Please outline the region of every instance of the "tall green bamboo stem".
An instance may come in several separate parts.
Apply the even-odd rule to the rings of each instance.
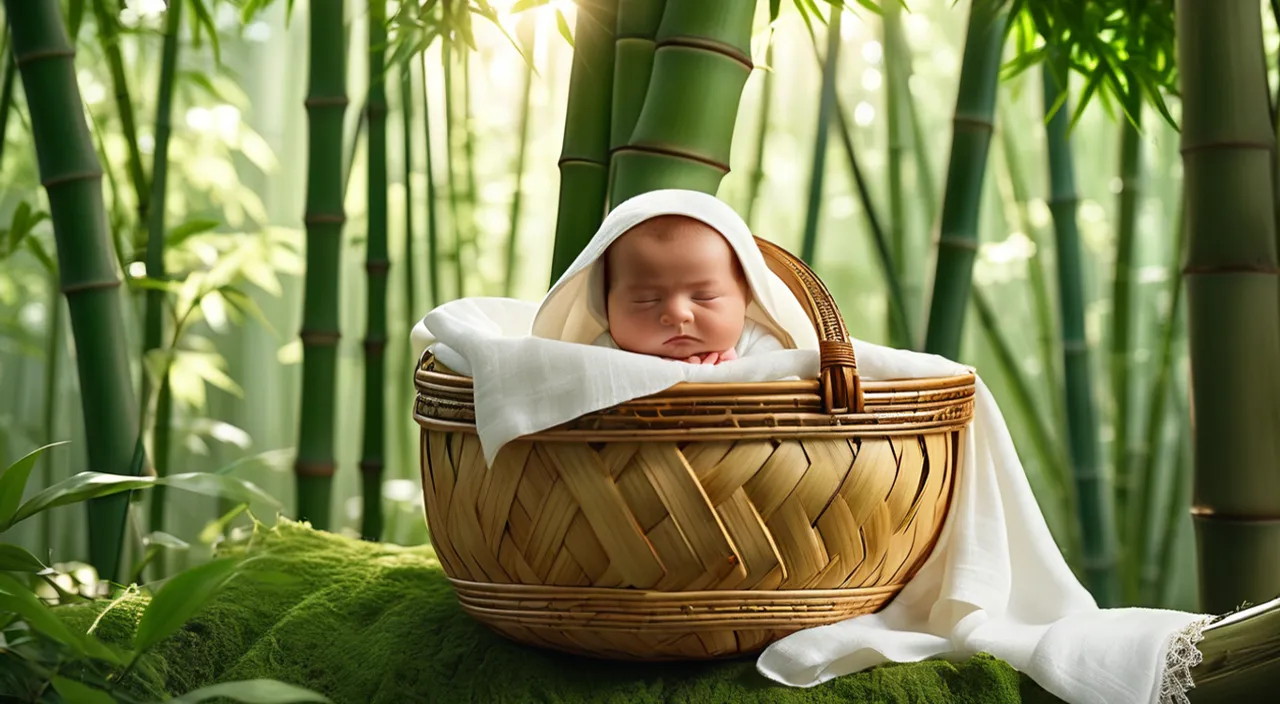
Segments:
[[[953,139],[942,208],[935,276],[925,338],[925,351],[954,359],[959,357],[965,313],[968,305],[973,266],[978,246],[978,228],[982,189],[993,125],[1001,55],[1008,14],[1006,4],[997,0],[974,0],[971,6],[953,122]]]
[[[35,142],[40,177],[48,197],[57,249],[61,287],[66,297],[74,337],[87,451],[92,466],[101,473],[132,474],[139,434],[136,398],[130,375],[123,314],[123,296],[108,234],[102,194],[102,172],[84,116],[84,109],[76,77],[73,46],[69,42],[57,0],[6,0],[5,5],[12,32],[13,54],[21,74]],[[128,501],[127,493],[88,502],[90,562],[105,579],[117,577]]]
[[[3,160],[9,115],[13,105],[12,101],[17,67],[10,48],[7,43],[3,55],[4,67],[3,78],[0,84],[0,165],[4,164]],[[7,36],[7,21],[4,34],[0,36]]]
[[[1059,499],[1053,507],[1053,516],[1069,516],[1070,492],[1067,479],[1060,470],[1060,457],[1058,446],[1043,417],[1036,401],[1036,393],[1024,374],[1011,345],[1001,329],[998,314],[981,288],[974,287],[971,291],[972,300],[984,335],[1008,381],[1012,395],[1029,427],[1031,439],[1039,456],[1043,470],[1035,474],[1050,485],[1045,495],[1037,495],[1041,503]],[[1070,541],[1062,546],[1069,559],[1078,548]]]
[[[765,178],[764,165],[772,102],[774,73],[772,69],[774,50],[774,45],[771,38],[767,48],[765,61],[768,67],[761,77],[761,94],[754,143],[754,163],[750,172],[748,193],[743,212],[744,221],[753,226],[761,188]]]
[[[533,61],[533,54],[536,26],[530,16],[523,17],[517,27],[518,38],[524,52],[529,58],[526,65],[522,91],[518,133],[518,146],[514,169],[515,182],[509,217],[510,226],[507,244],[503,293],[504,297],[512,297],[515,292],[517,277],[518,240],[521,211],[530,119],[530,99],[534,76]]]
[[[1139,130],[1142,111],[1142,95],[1136,88],[1127,106],[1133,121],[1122,119],[1120,170],[1121,190],[1119,194],[1115,266],[1113,275],[1110,347],[1110,379],[1112,391],[1114,439],[1112,450],[1112,463],[1115,478],[1117,515],[1125,522],[1124,545],[1129,550],[1142,550],[1137,542],[1140,493],[1143,487],[1137,483],[1129,462],[1131,453],[1130,425],[1132,409],[1131,350],[1132,283],[1133,279],[1136,222],[1141,192],[1141,134]],[[1136,598],[1140,579],[1139,571],[1135,569],[1126,574],[1126,595],[1131,600]],[[1142,564],[1140,551],[1135,559],[1125,563],[1137,567]]]
[[[1191,363],[1194,458],[1193,508],[1199,557],[1201,608],[1211,612],[1226,612],[1246,600],[1258,603],[1280,594],[1280,444],[1275,429],[1280,412],[1280,296],[1277,286],[1277,251],[1272,159],[1276,141],[1270,120],[1260,11],[1251,0],[1177,1],[1176,8],[1179,76],[1183,108],[1182,141],[1188,230],[1188,251],[1184,268]]]
[[[643,108],[628,145],[615,153],[617,168],[612,197],[617,203],[642,193],[661,188],[683,188],[714,194],[729,169],[730,148],[743,87],[751,72],[750,41],[754,4],[727,0],[668,0],[656,39],[653,70]]]
[[[452,255],[455,280],[455,290],[457,298],[465,296],[466,286],[466,274],[463,255],[466,238],[464,220],[460,211],[459,192],[461,188],[456,167],[455,145],[456,139],[456,122],[454,114],[456,107],[453,76],[453,59],[454,49],[453,40],[446,36],[442,40],[442,57],[444,80],[445,153],[446,175],[448,187],[451,239],[453,244]],[[449,3],[443,3],[442,8],[447,19],[449,13]]]
[[[298,451],[295,466],[298,518],[312,523],[319,530],[329,529],[333,476],[335,472],[334,435],[337,348],[341,334],[339,322],[340,258],[343,227],[346,219],[343,198],[343,117],[347,106],[344,19],[344,0],[309,0],[309,64],[308,93],[305,104],[308,116],[308,173],[305,220],[307,245],[302,328],[303,360]]]
[[[402,127],[402,141],[404,208],[404,237],[402,262],[404,269],[404,286],[406,321],[410,330],[416,323],[420,312],[417,306],[415,252],[414,240],[415,236],[412,179],[414,162],[413,135],[414,122],[413,103],[415,98],[413,88],[413,61],[405,61],[399,72],[400,80],[400,103]]]
[[[63,314],[62,309],[61,293],[58,289],[56,278],[51,271],[48,307],[49,320],[46,340],[44,385],[43,390],[45,400],[42,424],[44,444],[55,443],[55,426],[58,416],[57,396],[59,373],[59,360],[62,343]],[[40,531],[41,545],[45,555],[53,550],[53,511],[43,511],[41,515]],[[43,486],[48,487],[55,483],[53,453],[46,452],[42,458]]]
[[[891,250],[892,244],[882,225],[872,198],[865,174],[860,164],[852,137],[847,112],[837,97],[835,112],[837,127],[863,211],[871,233],[888,289],[887,304],[891,334],[901,337],[909,336],[909,320],[906,308],[906,297],[895,264]]]
[[[167,172],[174,88],[178,63],[183,2],[170,2],[166,10],[165,29],[158,90],[154,155],[147,227],[146,269],[148,278],[158,281],[166,278],[164,261]],[[157,476],[167,476],[171,442],[172,401],[169,380],[169,363],[164,363],[157,388],[156,407],[152,435],[152,462]],[[165,292],[150,288],[146,293],[144,329],[144,355],[161,348],[164,331],[163,311],[165,302]],[[156,485],[150,493],[150,531],[165,531],[166,494],[162,485]],[[144,373],[142,404],[150,403],[150,385],[148,375]],[[162,551],[154,564],[160,574],[164,574],[164,555]]]
[[[143,168],[141,152],[139,146],[134,109],[126,75],[123,57],[120,47],[120,35],[118,23],[118,9],[113,0],[92,0],[98,34],[107,62],[122,130],[127,150],[127,168],[137,201],[138,223],[147,223],[149,204],[149,189]]]
[[[1033,243],[1033,251],[1026,265],[1036,322],[1040,356],[1040,362],[1043,367],[1051,413],[1049,417],[1053,427],[1065,429],[1067,425],[1061,378],[1061,361],[1058,344],[1057,322],[1050,293],[1045,256],[1048,246],[1047,237],[1031,220],[1029,210],[1030,194],[1026,177],[1018,156],[1021,152],[1013,128],[1001,130],[1005,171],[1014,211],[1010,219]],[[1067,461],[1065,448],[1059,442],[1059,453],[1064,465]],[[1001,122],[1006,125],[1014,124],[1006,112]]]
[[[1068,134],[1070,117],[1069,100],[1055,111],[1063,88],[1058,85],[1052,64],[1047,60],[1043,66],[1043,105],[1048,120],[1047,137],[1050,190],[1049,205],[1055,224],[1062,334],[1063,366],[1065,378],[1070,458],[1077,499],[1076,507],[1082,536],[1082,564],[1086,585],[1101,606],[1115,606],[1120,598],[1117,576],[1116,533],[1113,499],[1100,457],[1088,346],[1085,334],[1085,294],[1083,288],[1082,254],[1077,221],[1078,200]]]
[[[836,83],[841,37],[840,31],[842,14],[842,6],[832,5],[826,33],[827,45],[823,61],[820,93],[805,220],[801,243],[801,258],[812,266],[816,264],[817,239],[823,195],[828,139],[836,98]]]
[[[616,164],[611,155],[627,144],[642,110],[651,75],[656,45],[656,37],[667,0],[618,0],[612,91],[610,141],[609,184],[613,179]],[[618,203],[609,198],[609,209]]]
[[[426,204],[428,260],[428,273],[430,284],[431,306],[436,306],[443,302],[440,278],[440,259],[437,212],[438,200],[435,183],[430,121],[428,79],[428,69],[425,48],[420,56],[420,63],[424,145],[425,200]]]
[[[907,78],[909,51],[902,29],[902,4],[892,0],[882,5],[882,43],[884,50],[885,89],[884,93],[888,146],[887,170],[889,197],[888,230],[894,266],[898,280],[902,282],[903,294],[909,298],[902,305],[908,316],[905,328],[895,321],[890,310],[889,337],[891,346],[908,349],[915,349],[914,316],[919,309],[922,283],[917,275],[921,268],[909,225],[903,167],[906,156],[907,105],[911,100]],[[917,144],[917,152],[923,151]]]
[[[559,166],[560,179],[557,217],[550,280],[554,284],[594,234],[604,216],[609,188],[611,113],[618,0],[582,0],[578,3],[575,24],[573,61],[570,76],[565,127]]]
[[[475,216],[479,208],[479,191],[477,187],[475,157],[475,134],[471,101],[470,67],[472,60],[472,54],[465,51],[461,53],[462,63],[462,147],[464,180],[466,196],[465,206],[466,242],[470,257],[467,269],[471,272],[477,283],[482,294],[487,292],[486,282],[481,274],[480,263],[482,252],[480,241],[481,232]]]
[[[1163,550],[1159,546],[1167,532],[1152,524],[1158,518],[1161,495],[1154,490],[1160,456],[1159,450],[1169,414],[1168,401],[1171,394],[1177,348],[1184,329],[1183,279],[1177,270],[1185,251],[1186,231],[1184,224],[1184,210],[1180,208],[1177,216],[1176,237],[1177,245],[1172,250],[1169,287],[1169,311],[1161,327],[1160,344],[1156,372],[1151,381],[1143,440],[1130,462],[1137,473],[1134,484],[1145,488],[1146,494],[1133,497],[1135,504],[1130,510],[1133,522],[1127,526],[1131,532],[1126,538],[1126,543],[1138,551],[1138,560],[1142,567],[1139,575],[1138,604],[1150,604],[1156,597],[1162,574],[1160,567]],[[1180,517],[1186,505],[1185,500],[1176,510],[1175,518]]]
[[[364,395],[362,456],[359,463],[362,479],[362,539],[379,540],[383,526],[381,488],[385,465],[385,359],[387,314],[386,307],[389,262],[387,240],[387,165],[385,64],[387,51],[386,4],[384,0],[368,0],[369,97],[367,107],[368,197],[368,229],[366,241],[366,269],[367,275]]]

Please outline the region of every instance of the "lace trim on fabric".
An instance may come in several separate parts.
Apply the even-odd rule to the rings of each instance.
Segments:
[[[1213,617],[1205,617],[1192,622],[1171,637],[1165,660],[1165,667],[1160,689],[1159,704],[1190,704],[1186,692],[1195,686],[1190,670],[1202,662],[1203,656],[1196,644],[1203,640],[1203,629],[1213,621]]]

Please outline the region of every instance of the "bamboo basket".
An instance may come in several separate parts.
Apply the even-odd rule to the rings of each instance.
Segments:
[[[758,239],[770,267],[803,303],[820,336],[821,373],[818,380],[730,384],[684,384],[512,441],[487,467],[475,431],[471,379],[449,372],[425,352],[416,372],[415,418],[421,429],[421,465],[426,517],[435,551],[465,611],[500,634],[522,643],[601,658],[635,660],[711,659],[755,652],[792,632],[877,611],[895,595],[930,555],[950,506],[964,433],[973,415],[974,376],[861,382],[845,325],[827,289],[804,264],[774,244]]]

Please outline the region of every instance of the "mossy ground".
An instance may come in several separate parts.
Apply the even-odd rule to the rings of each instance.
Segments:
[[[992,702],[1044,701],[1048,696],[1006,664],[983,654],[962,663],[930,662],[884,666],[804,690],[777,686],[756,673],[753,658],[717,663],[639,664],[595,661],[521,646],[495,635],[460,611],[448,582],[429,550],[360,542],[284,521],[271,528],[261,527],[247,548],[258,568],[292,576],[287,585],[235,578],[185,628],[155,649],[133,687],[140,696],[174,695],[219,681],[270,677],[318,690],[340,704],[396,704],[420,702],[504,704],[533,703],[774,704]],[[105,640],[128,642],[146,601],[141,595],[121,601],[101,620],[96,631]],[[103,606],[63,608],[67,621],[87,628]]]

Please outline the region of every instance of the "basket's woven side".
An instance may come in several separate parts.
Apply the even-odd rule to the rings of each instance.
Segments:
[[[713,590],[809,590],[900,585],[928,557],[949,505],[960,432],[945,431],[902,437],[826,438],[781,441],[558,443],[513,442],[502,450],[491,469],[485,466],[475,434],[423,431],[423,483],[429,527],[444,569],[455,579],[496,584],[626,587],[663,592]]]

